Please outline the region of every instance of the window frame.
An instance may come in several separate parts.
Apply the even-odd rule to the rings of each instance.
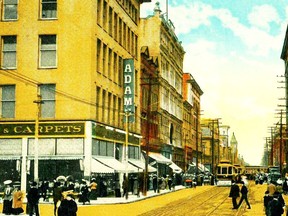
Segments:
[[[39,68],[47,69],[52,68],[57,68],[58,63],[57,52],[57,35],[52,34],[52,35],[39,35],[39,63]],[[51,51],[50,52],[54,51],[55,53],[55,65],[43,65],[43,59],[42,61],[43,54],[45,51],[47,52]],[[49,37],[55,36],[55,43],[54,45],[55,49],[48,48],[43,48],[44,45],[45,47],[45,44],[42,44],[43,38],[46,37],[48,38],[49,36],[51,36]],[[46,46],[53,46],[53,44],[52,44],[47,45],[46,43]]]
[[[14,85],[1,85],[0,88],[0,118],[15,118],[16,108],[16,86]],[[3,88],[13,87],[13,97],[7,99],[3,99]],[[3,108],[5,105],[3,107],[3,104],[7,104],[8,103],[13,103],[13,113],[11,113],[12,115],[2,115],[4,114],[2,113],[7,114],[3,112]],[[9,107],[9,113],[10,114],[11,109]],[[10,92],[9,95],[11,94]]]
[[[1,68],[4,69],[16,69],[17,67],[17,36],[13,35],[5,35],[7,36],[2,36],[1,39],[2,46],[1,47]],[[15,61],[13,65],[14,66],[6,66],[7,64],[7,62],[5,66],[5,56],[9,53],[14,53]],[[5,44],[5,39],[12,38],[12,36],[15,40],[15,49],[8,49],[6,50],[5,45],[6,43],[6,47],[8,43],[6,42]],[[9,61],[8,63],[10,63]]]
[[[57,19],[58,13],[58,4],[57,0],[41,0],[40,5],[40,19],[43,20],[50,20]],[[43,10],[44,12],[43,7],[44,9],[43,5],[47,6],[47,5],[51,4],[49,5],[54,4],[56,5],[55,14],[55,16],[51,15],[53,16],[46,17],[42,15],[44,15]],[[52,11],[54,10],[50,10],[46,9],[45,12],[46,12],[45,14],[47,15],[47,11]]]
[[[56,84],[50,83],[48,84],[43,84],[39,85],[39,87],[41,98],[41,102],[40,117],[43,118],[55,118],[56,116]],[[43,97],[43,93],[45,87],[47,91],[51,91],[52,87],[54,92],[53,97],[49,98],[47,97]],[[51,102],[53,102],[53,115],[49,115],[50,112],[46,114],[45,115],[45,110],[50,110],[51,112]],[[49,103],[46,107],[45,105],[45,101],[46,102]],[[43,107],[44,105],[45,107],[44,109]],[[49,109],[46,108],[48,106]]]
[[[19,0],[13,0],[17,2],[15,3],[7,3],[4,1],[14,1],[12,0],[3,0],[2,16],[2,20],[5,21],[13,21],[18,20],[18,10]],[[16,9],[14,10],[13,8],[13,13],[15,10],[16,16],[16,18],[5,18],[6,12],[6,6],[14,6],[12,5],[16,5]]]

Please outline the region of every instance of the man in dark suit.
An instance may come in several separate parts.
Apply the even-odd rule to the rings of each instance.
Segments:
[[[33,214],[34,211],[36,215],[37,216],[39,216],[39,209],[38,205],[40,196],[37,186],[37,183],[35,182],[34,181],[31,185],[27,195],[28,204],[29,208],[29,215],[32,216]]]
[[[250,202],[249,204],[248,197],[248,190],[246,186],[242,180],[241,183],[242,185],[241,190],[241,194],[242,194],[238,207],[240,207],[244,199],[248,207],[248,209],[251,209]]]
[[[237,209],[238,207],[237,203],[237,199],[239,196],[240,189],[238,185],[236,184],[234,180],[232,180],[232,183],[229,195],[229,197],[233,198],[232,199],[233,209]]]

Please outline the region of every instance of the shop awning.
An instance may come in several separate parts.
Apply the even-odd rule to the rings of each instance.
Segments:
[[[169,166],[173,171],[175,173],[181,173],[182,171],[182,169],[172,161],[172,162]]]
[[[83,155],[40,155],[42,156],[38,156],[38,160],[78,160],[83,159]],[[34,160],[34,156],[28,156],[29,161],[30,160]]]
[[[113,169],[114,169],[115,172],[126,172],[126,171],[130,173],[136,173],[138,172],[137,168],[128,163],[127,170],[126,169],[126,164],[123,163],[112,157],[95,157],[96,160],[105,165]]]
[[[141,172],[145,170],[145,162],[138,160],[129,160],[128,162],[134,166],[141,170]],[[149,165],[148,166],[148,172],[157,172],[157,169]]]
[[[92,158],[91,165],[91,172],[94,173],[114,173],[114,169],[111,168],[105,165],[94,158]]]
[[[0,158],[0,160],[19,160],[22,158],[19,156],[14,156],[10,155],[12,156],[6,155],[1,155]]]
[[[162,154],[153,152],[149,152],[148,156],[149,154],[149,158],[150,157],[159,163],[169,165],[173,162],[172,161],[164,156]]]

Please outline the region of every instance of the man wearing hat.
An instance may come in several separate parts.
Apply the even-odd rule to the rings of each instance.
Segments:
[[[238,205],[238,207],[240,207],[243,201],[244,199],[248,207],[248,209],[251,209],[250,202],[249,204],[248,197],[248,190],[245,184],[244,185],[244,181],[242,181],[240,182],[242,186],[240,191],[242,195]]]
[[[37,186],[37,184],[36,182],[32,182],[32,183],[29,190],[27,195],[27,199],[29,207],[29,216],[32,216],[33,214],[34,211],[36,215],[37,216],[39,216],[39,207],[38,207],[40,196]]]

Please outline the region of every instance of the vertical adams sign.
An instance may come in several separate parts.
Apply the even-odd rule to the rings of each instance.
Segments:
[[[135,110],[134,98],[135,72],[134,63],[134,59],[124,59],[124,74],[123,72],[124,78],[124,112],[127,113],[134,114],[129,116],[129,122],[134,122],[135,120],[134,116]],[[125,119],[124,117],[124,121],[125,123]]]

